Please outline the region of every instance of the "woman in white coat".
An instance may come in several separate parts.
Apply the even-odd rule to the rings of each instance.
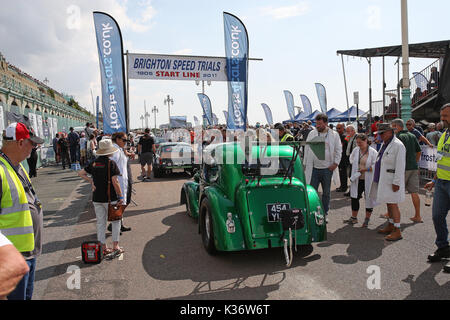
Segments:
[[[350,163],[352,166],[350,181],[351,181],[350,190],[352,215],[348,220],[344,220],[344,223],[355,224],[358,222],[357,217],[360,206],[359,201],[364,191],[366,214],[366,216],[362,227],[367,227],[375,204],[375,200],[369,197],[373,179],[373,169],[378,153],[377,151],[368,145],[368,140],[367,135],[360,133],[355,137],[357,146],[352,152],[349,159]]]

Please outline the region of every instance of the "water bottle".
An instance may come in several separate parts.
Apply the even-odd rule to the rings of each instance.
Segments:
[[[431,206],[432,198],[432,192],[429,190],[426,191],[425,200],[425,206]]]

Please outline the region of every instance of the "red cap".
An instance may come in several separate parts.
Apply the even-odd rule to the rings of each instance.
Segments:
[[[44,140],[38,137],[33,134],[32,130],[30,131],[25,124],[18,122],[20,123],[13,123],[8,126],[5,131],[6,131],[4,138],[4,139],[8,140],[17,141],[23,139],[29,139],[33,142],[37,144],[41,144],[44,143]]]

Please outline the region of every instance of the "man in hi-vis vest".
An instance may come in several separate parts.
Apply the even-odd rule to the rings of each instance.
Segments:
[[[440,261],[444,258],[450,258],[449,234],[446,220],[450,207],[450,103],[446,103],[441,109],[441,120],[446,130],[439,140],[437,148],[437,171],[433,180],[425,185],[426,189],[431,190],[435,186],[434,197],[432,207],[432,216],[436,234],[437,236],[435,242],[438,248],[434,253],[428,256],[428,260],[431,262],[436,262]],[[444,268],[444,272],[450,272],[450,262]]]
[[[31,300],[33,291],[35,267],[36,267],[36,257],[41,254],[42,244],[41,240],[43,225],[43,216],[42,207],[33,188],[29,177],[21,162],[29,157],[33,148],[45,141],[36,136],[22,123],[12,123],[7,127],[3,136],[3,145],[0,151],[0,182],[1,194],[0,205],[1,209],[0,214],[0,231],[15,247],[22,254],[28,265],[29,271],[18,284],[14,290],[8,296],[8,300]]]

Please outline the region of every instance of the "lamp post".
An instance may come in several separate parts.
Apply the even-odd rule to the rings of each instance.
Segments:
[[[151,111],[153,114],[154,112],[154,128],[155,132],[154,132],[156,136],[156,113],[160,112],[159,111],[156,106],[154,106]]]
[[[174,102],[172,98],[170,98],[170,95],[167,95],[167,97],[164,101],[165,106],[167,103],[168,107],[169,122],[168,126],[169,130],[171,128],[170,123],[170,104],[172,104],[172,107]]]
[[[411,93],[410,89],[409,72],[409,54],[408,31],[408,19],[407,4],[407,0],[401,0],[401,12],[402,34],[402,67],[403,71],[402,86],[402,101],[401,116],[404,122],[410,119],[412,115],[411,108],[411,99],[410,95]]]
[[[145,125],[147,129],[149,127],[148,123],[148,119],[150,116],[150,115],[146,110],[146,102],[144,99],[144,109],[145,115],[144,113],[145,121]]]

